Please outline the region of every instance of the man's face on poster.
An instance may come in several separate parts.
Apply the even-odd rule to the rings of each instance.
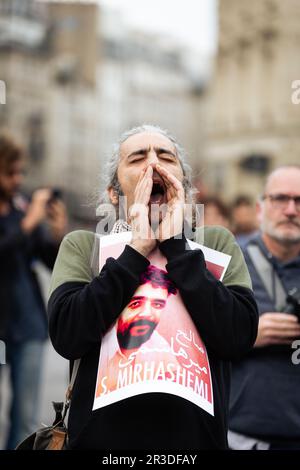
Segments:
[[[168,296],[168,292],[167,288],[159,287],[153,287],[150,282],[139,286],[131,300],[119,317],[117,328],[117,335],[120,348],[128,350],[138,348],[151,337],[152,334],[159,322],[161,313],[165,307]]]

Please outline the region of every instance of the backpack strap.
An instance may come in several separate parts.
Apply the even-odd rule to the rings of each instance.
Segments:
[[[249,244],[246,248],[248,254],[262,283],[266,290],[269,296],[274,302],[277,311],[281,311],[286,302],[286,298],[287,294],[284,288],[282,283],[273,267],[270,263],[257,245],[253,244]]]

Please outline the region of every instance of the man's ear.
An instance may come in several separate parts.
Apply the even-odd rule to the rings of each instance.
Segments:
[[[262,201],[258,200],[256,203],[256,217],[259,223],[260,225],[262,221]]]
[[[116,190],[111,185],[107,190],[110,200],[113,205],[117,205],[119,201],[119,196]]]

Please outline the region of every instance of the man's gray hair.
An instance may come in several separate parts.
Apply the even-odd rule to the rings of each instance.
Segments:
[[[110,203],[110,201],[107,189],[112,187],[120,196],[122,193],[117,174],[120,156],[121,145],[131,136],[145,132],[157,133],[169,139],[174,145],[178,159],[181,165],[184,177],[183,181],[183,185],[185,192],[187,202],[193,202],[194,196],[196,190],[192,187],[191,176],[191,168],[186,161],[186,154],[184,150],[173,136],[166,130],[155,125],[143,124],[143,125],[136,127],[124,132],[121,136],[118,142],[114,145],[112,154],[105,166],[103,177],[105,189],[100,200],[101,203]]]
[[[289,164],[281,165],[275,168],[268,174],[264,185],[263,192],[259,197],[259,202],[263,202],[266,190],[270,182],[275,174],[278,173],[283,170],[295,169],[299,171],[300,171],[300,165],[297,163],[291,163]]]
[[[123,133],[118,142],[113,148],[113,152],[106,164],[103,177],[105,188],[97,205],[96,214],[99,218],[96,231],[100,234],[104,234],[111,233],[112,230],[117,231],[115,223],[118,219],[123,231],[124,226],[122,224],[127,220],[126,205],[126,201],[122,200],[124,195],[118,180],[118,168],[120,159],[121,145],[131,136],[145,132],[157,133],[167,138],[174,145],[175,151],[183,172],[183,179],[182,183],[184,188],[186,205],[184,227],[187,238],[192,238],[193,235],[191,231],[201,223],[203,212],[196,203],[195,198],[197,191],[192,185],[191,178],[191,168],[186,162],[186,156],[185,152],[174,137],[166,130],[154,125],[145,124],[138,127],[133,128]],[[113,205],[109,198],[108,189],[112,187],[119,196],[118,204]]]

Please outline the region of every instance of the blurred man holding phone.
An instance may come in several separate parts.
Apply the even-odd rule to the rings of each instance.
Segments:
[[[10,135],[2,133],[0,137],[0,299],[1,306],[0,323],[0,339],[6,342],[7,360],[10,367],[10,375],[12,391],[12,397],[10,413],[10,427],[6,445],[6,449],[13,449],[21,440],[35,429],[36,424],[43,352],[45,341],[47,337],[47,319],[40,289],[33,267],[34,261],[40,260],[49,268],[53,267],[60,242],[66,231],[67,219],[65,206],[61,200],[54,198],[52,190],[48,188],[39,189],[34,192],[29,203],[19,192],[23,179],[25,159],[23,150]]]

